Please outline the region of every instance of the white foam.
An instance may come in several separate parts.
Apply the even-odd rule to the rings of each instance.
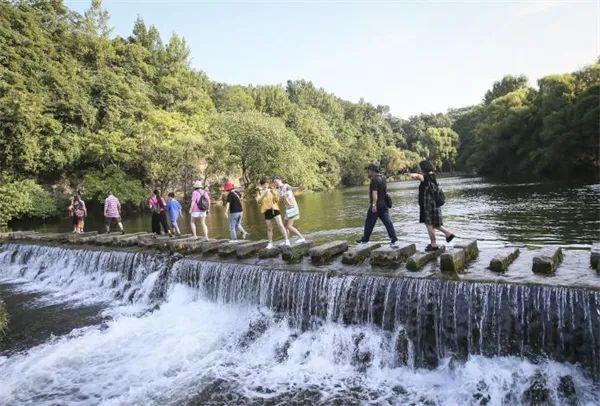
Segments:
[[[303,389],[318,390],[324,403],[337,398],[347,399],[351,396],[370,396],[371,402],[388,403],[421,402],[431,400],[440,404],[473,404],[478,384],[484,380],[492,404],[502,404],[508,395],[520,396],[527,386],[529,377],[539,368],[547,375],[552,398],[556,399],[555,389],[559,377],[566,374],[573,375],[582,404],[600,403],[600,395],[594,391],[594,385],[572,366],[550,362],[538,365],[513,357],[471,357],[464,365],[447,363],[434,370],[414,370],[408,367],[394,367],[391,335],[365,326],[343,326],[329,322],[314,331],[300,332],[289,328],[286,320],[276,321],[268,311],[250,308],[246,306],[217,304],[198,297],[198,292],[182,285],[174,285],[160,309],[140,317],[123,312],[103,328],[93,327],[79,330],[68,336],[53,340],[32,349],[26,353],[0,359],[0,370],[4,373],[0,385],[0,404],[147,404],[181,404],[215,379],[222,379],[232,384],[237,394],[257,400],[263,400]],[[248,326],[257,319],[269,324],[267,330],[253,341],[243,341]],[[358,335],[365,335],[358,346],[358,351],[371,354],[370,366],[362,369],[353,359]],[[280,362],[275,355],[289,339],[288,358]],[[405,395],[395,394],[391,389],[399,384],[404,388]]]

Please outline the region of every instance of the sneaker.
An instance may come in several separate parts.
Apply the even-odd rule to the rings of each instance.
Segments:
[[[123,230],[121,230],[121,234],[124,235],[125,233],[125,231]]]
[[[446,237],[446,242],[448,243],[452,241],[455,237],[455,235],[453,234],[449,235],[451,236]]]
[[[298,243],[302,243],[306,242],[306,240],[303,236],[302,238],[300,238],[295,242]]]
[[[286,239],[283,245],[288,246],[290,246],[291,245],[289,240]]]
[[[230,239],[228,242],[231,243],[237,242],[237,240]]]
[[[440,248],[437,246],[433,246],[430,244],[425,248],[425,252],[429,252],[436,251]]]
[[[270,242],[269,242],[266,247],[267,250],[273,249],[274,247],[274,245]]]
[[[390,243],[390,247],[395,249],[396,248],[400,248],[400,243],[397,241],[395,242]]]
[[[242,239],[248,239],[246,238],[250,235],[249,234],[248,232],[243,232],[242,235]]]
[[[357,242],[355,243],[360,244],[364,244],[367,243],[362,241],[364,240],[360,239],[355,241]]]

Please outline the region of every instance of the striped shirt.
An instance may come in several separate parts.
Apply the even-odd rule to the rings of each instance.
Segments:
[[[112,218],[116,218],[120,217],[120,203],[118,199],[114,195],[110,195],[106,198],[104,206],[104,213],[105,217]]]

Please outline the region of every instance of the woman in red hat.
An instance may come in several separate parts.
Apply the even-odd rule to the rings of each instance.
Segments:
[[[225,183],[223,190],[227,193],[225,207],[225,215],[228,219],[228,226],[230,233],[230,237],[232,241],[237,240],[237,231],[242,232],[242,239],[247,239],[248,234],[242,226],[243,209],[241,195],[235,189],[233,182],[229,181]]]

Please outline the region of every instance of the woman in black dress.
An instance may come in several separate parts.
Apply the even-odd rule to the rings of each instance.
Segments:
[[[450,242],[455,236],[452,232],[443,226],[442,214],[441,207],[438,207],[433,196],[433,191],[438,185],[433,166],[429,161],[425,160],[420,162],[421,173],[416,173],[410,174],[411,179],[420,180],[419,189],[419,197],[418,197],[420,212],[420,222],[425,224],[430,238],[430,244],[426,247],[425,251],[434,251],[438,249],[435,234],[435,229],[440,231],[446,236],[446,242]]]

